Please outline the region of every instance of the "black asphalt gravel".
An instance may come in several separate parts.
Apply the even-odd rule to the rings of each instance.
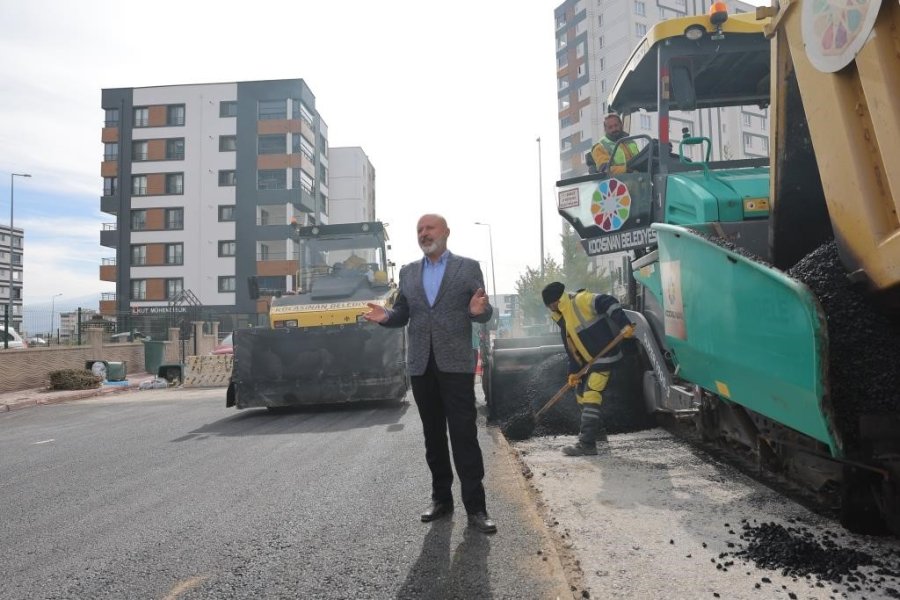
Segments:
[[[835,421],[848,447],[852,450],[859,446],[859,417],[864,414],[877,415],[900,415],[900,318],[876,306],[865,291],[852,284],[839,257],[836,243],[831,241],[807,255],[787,273],[809,286],[820,302],[827,317],[829,364],[830,401]]]

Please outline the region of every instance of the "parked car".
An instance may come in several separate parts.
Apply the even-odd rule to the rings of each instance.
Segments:
[[[217,355],[233,355],[233,338],[232,334],[228,334],[214,349],[210,354]]]
[[[48,341],[40,337],[32,337],[27,340],[28,347],[41,346],[48,346]]]
[[[11,327],[7,330],[3,325],[0,325],[0,350],[5,349],[6,345],[5,343],[8,339],[8,349],[20,349],[27,348],[28,346],[27,342],[17,333],[15,329]]]

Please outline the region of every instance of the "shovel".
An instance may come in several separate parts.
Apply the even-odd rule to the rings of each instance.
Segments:
[[[573,387],[567,382],[537,413],[520,414],[509,420],[503,429],[505,435],[510,439],[526,439],[530,436],[541,416],[563,398],[567,391]],[[617,346],[634,329],[634,325],[628,325],[588,363],[577,373],[579,379],[585,375],[598,359],[604,356]]]
[[[579,379],[584,376],[591,367],[595,364],[596,360],[604,356],[619,344],[629,332],[633,330],[633,326],[629,325],[622,329],[618,335],[598,353],[596,357],[590,362],[585,365],[577,374]],[[572,386],[567,382],[534,416],[536,422],[542,415],[559,401]]]

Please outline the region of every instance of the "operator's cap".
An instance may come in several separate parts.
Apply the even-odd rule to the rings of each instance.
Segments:
[[[553,282],[545,286],[542,292],[542,299],[546,307],[560,299],[565,289],[564,284],[557,282]]]

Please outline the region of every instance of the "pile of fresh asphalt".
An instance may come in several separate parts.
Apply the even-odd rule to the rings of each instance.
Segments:
[[[838,534],[827,530],[818,534],[803,526],[792,523],[786,526],[775,522],[752,523],[742,519],[739,535],[741,542],[729,546],[736,546],[736,550],[722,553],[718,556],[717,569],[727,569],[733,566],[735,559],[753,563],[758,568],[776,571],[797,581],[805,581],[811,588],[832,588],[834,584],[842,584],[851,593],[877,593],[879,597],[900,598],[900,550],[877,557],[851,546],[853,542],[843,542]],[[757,588],[773,583],[769,578],[763,577]],[[724,523],[730,534],[736,533],[730,524]]]
[[[493,413],[505,436],[512,440],[520,440],[535,436],[578,435],[580,428],[580,409],[576,401],[574,391],[569,390],[561,400],[535,421],[535,414],[566,384],[568,372],[568,361],[565,353],[546,358],[526,375],[504,381],[504,392],[496,395]],[[600,408],[601,421],[606,433],[613,434],[648,429],[656,424],[646,412],[642,400],[637,369],[636,349],[630,341],[623,345],[625,355],[613,374],[613,379],[617,378],[603,394],[603,401]]]
[[[900,323],[890,318],[890,313],[874,306],[865,291],[854,285],[847,276],[838,254],[837,245],[832,241],[821,246],[805,257],[788,271],[788,275],[806,284],[818,298],[827,317],[830,399],[835,422],[839,425],[845,444],[851,448],[857,447],[859,440],[858,421],[863,414],[884,416],[900,414]]]

